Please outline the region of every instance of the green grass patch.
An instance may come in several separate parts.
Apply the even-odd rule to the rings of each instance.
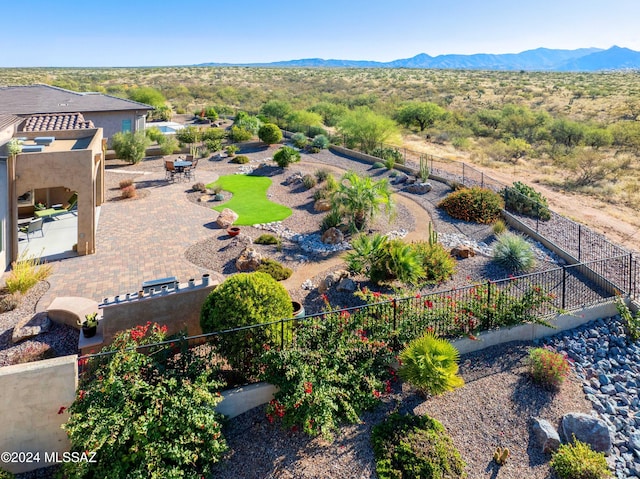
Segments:
[[[228,208],[236,212],[240,216],[234,225],[249,225],[283,220],[292,214],[292,210],[285,206],[267,200],[267,191],[273,180],[267,177],[242,175],[229,175],[220,177],[215,183],[208,184],[206,188],[212,188],[219,185],[223,190],[231,192],[234,196],[227,202],[212,209],[219,211]]]

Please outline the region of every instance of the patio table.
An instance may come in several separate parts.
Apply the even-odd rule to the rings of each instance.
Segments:
[[[191,161],[181,160],[177,160],[179,161],[174,161],[174,166],[176,173],[176,174],[181,175],[184,179],[184,174],[186,169],[190,168],[192,166],[192,162]]]

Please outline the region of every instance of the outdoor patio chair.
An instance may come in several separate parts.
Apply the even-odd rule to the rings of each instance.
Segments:
[[[185,170],[185,175],[188,179],[193,180],[195,179],[195,170],[197,166],[199,159],[196,159],[192,161],[192,165],[186,169]]]
[[[19,231],[26,234],[28,242],[30,239],[30,234],[40,231],[44,238],[44,233],[43,228],[44,218],[38,218],[33,220],[25,226],[19,227]]]
[[[77,206],[77,198],[78,200],[77,192],[74,192],[65,205],[54,205],[50,208],[42,210],[38,210],[34,212],[35,216],[38,218],[50,218],[55,217],[59,215],[68,213],[74,210]]]
[[[176,170],[174,166],[174,162],[171,160],[165,160],[165,179],[168,180],[174,181],[175,180]]]

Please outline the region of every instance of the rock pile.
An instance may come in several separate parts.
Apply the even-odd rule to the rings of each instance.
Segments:
[[[612,440],[611,452],[615,460],[615,474],[617,478],[640,479],[640,399],[638,394],[640,390],[640,344],[629,342],[625,335],[625,329],[619,315],[612,318],[600,319],[585,326],[549,338],[544,342],[561,351],[565,351],[574,362],[575,370],[583,385],[583,390],[610,433]]]

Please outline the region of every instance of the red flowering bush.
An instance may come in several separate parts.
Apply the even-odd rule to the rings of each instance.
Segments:
[[[66,408],[70,415],[68,422],[63,426],[69,436],[72,452],[96,452],[97,463],[64,463],[63,468],[64,478],[181,477],[199,479],[210,472],[212,465],[220,460],[227,447],[221,429],[221,416],[213,411],[220,400],[219,383],[215,381],[216,370],[203,362],[195,355],[186,350],[174,357],[164,348],[157,346],[136,350],[138,346],[154,344],[165,339],[166,327],[148,323],[118,334],[110,348],[116,353],[88,361],[76,398],[72,405]],[[184,367],[187,360],[190,367]],[[59,413],[66,409],[62,406]]]
[[[375,335],[367,328],[367,316],[357,311],[346,312],[330,313],[321,318],[310,318],[300,322],[295,334],[294,345],[283,350],[271,348],[263,353],[261,360],[264,369],[261,379],[277,386],[279,390],[267,408],[267,419],[271,422],[278,420],[286,427],[296,430],[300,428],[309,435],[322,435],[328,439],[341,422],[358,422],[360,413],[378,403],[383,395],[391,391],[391,379],[396,376],[390,374],[388,366],[393,358],[392,350],[386,341],[370,339],[383,336]]]
[[[544,348],[534,348],[529,351],[529,371],[534,381],[549,389],[558,389],[570,372],[570,361],[565,354],[557,352],[550,348],[546,347]]]

